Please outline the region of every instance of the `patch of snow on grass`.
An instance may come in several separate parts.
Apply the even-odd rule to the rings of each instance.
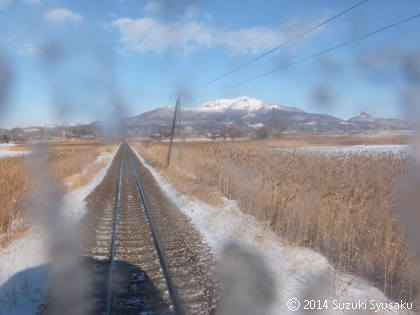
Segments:
[[[115,152],[112,153],[102,152],[96,159],[93,164],[99,163],[105,160],[108,161],[107,165],[98,172],[92,179],[88,184],[78,189],[72,191],[66,194],[63,199],[64,214],[70,219],[76,221],[80,220],[86,213],[86,207],[84,199],[87,196],[102,182],[111,164]]]
[[[303,307],[302,295],[305,290],[317,283],[321,277],[327,277],[330,284],[327,298],[331,306],[335,299],[340,302],[360,301],[367,300],[367,308],[371,299],[378,302],[389,301],[380,291],[362,279],[354,276],[336,271],[323,255],[307,248],[301,248],[288,245],[277,235],[268,229],[253,217],[240,211],[235,201],[225,199],[222,207],[213,207],[176,191],[170,183],[149,164],[134,150],[141,161],[151,172],[162,189],[166,194],[187,216],[191,218],[192,222],[202,234],[218,260],[224,245],[232,241],[241,244],[264,259],[268,266],[276,283],[275,301],[270,309],[270,314],[300,314],[287,309],[287,301],[292,298],[300,298]],[[341,311],[330,308],[320,312],[323,314],[350,314],[351,311]]]
[[[290,152],[296,151],[297,152],[304,152],[318,154],[332,155],[344,153],[347,154],[355,154],[364,152],[375,153],[382,153],[405,154],[411,154],[413,149],[411,145],[357,145],[353,146],[337,146],[315,147],[309,147],[287,148],[283,148],[275,149],[279,151]]]
[[[0,159],[3,158],[16,157],[23,156],[27,155],[31,153],[30,151],[15,151],[1,150],[0,148]]]
[[[12,143],[0,143],[0,148],[3,147],[12,147],[17,145],[13,143]]]

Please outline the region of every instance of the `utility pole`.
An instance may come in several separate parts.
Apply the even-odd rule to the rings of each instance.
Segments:
[[[172,124],[170,140],[167,158],[167,168],[170,164],[170,161],[171,157],[173,142],[175,132],[175,128],[177,120],[178,113],[181,105],[181,93],[180,95],[178,92],[176,101],[174,114]]]
[[[181,102],[178,109],[178,118],[177,116],[178,123],[177,121],[178,127],[178,136],[179,140],[177,144],[178,148],[178,159],[180,167],[182,168],[182,150],[183,142],[181,145],[181,141],[184,142],[185,140],[183,133],[183,128],[181,116],[182,116],[182,109]]]

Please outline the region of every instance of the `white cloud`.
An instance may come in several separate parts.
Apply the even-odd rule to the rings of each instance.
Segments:
[[[186,8],[185,13],[185,17],[188,19],[193,19],[199,17],[200,13],[200,10],[196,7],[194,6],[190,6]]]
[[[25,42],[20,48],[18,52],[19,55],[26,56],[33,56],[39,53],[39,49],[33,42],[27,41],[29,42]]]
[[[155,15],[156,14],[166,14],[172,16],[178,16],[184,19],[193,19],[202,18],[209,21],[212,17],[209,12],[200,10],[199,8],[195,6],[190,4],[194,0],[150,0],[145,3],[143,10],[147,13]]]
[[[61,8],[58,9],[50,10],[45,13],[47,20],[54,22],[62,23],[67,22],[71,22],[76,24],[82,22],[83,20],[82,16],[69,10]]]
[[[0,9],[3,9],[7,7],[13,0],[0,0]]]
[[[184,18],[187,19],[193,19],[202,18],[205,20],[211,20],[212,17],[211,14],[206,11],[203,11],[194,6],[189,6],[185,8]]]
[[[156,1],[148,1],[145,5],[144,7],[144,11],[151,13],[155,13],[160,11],[162,10],[162,6],[160,2]]]
[[[110,25],[119,31],[120,35],[120,42],[128,49],[137,52],[151,52],[160,53],[171,48],[187,51],[209,48],[220,47],[226,47],[231,53],[238,54],[254,54],[271,48],[281,43],[290,37],[291,34],[295,34],[301,31],[304,25],[299,25],[297,20],[290,21],[276,28],[272,28],[261,26],[231,30],[224,29],[192,20],[186,20],[179,22],[165,23],[151,17],[137,19],[123,18],[117,19]]]
[[[113,27],[119,30],[121,36],[120,41],[129,49],[139,52],[143,52],[152,51],[158,53],[165,51],[168,47],[175,47],[187,50],[200,46],[209,46],[211,38],[208,35],[209,31],[202,24],[192,21],[184,23],[177,23],[163,24],[154,19],[149,17],[135,20],[127,18],[116,19],[112,24]]]

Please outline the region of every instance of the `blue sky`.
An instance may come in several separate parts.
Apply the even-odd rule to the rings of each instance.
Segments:
[[[0,99],[0,127],[9,127],[58,122],[84,122],[133,115],[175,102],[170,97],[171,93],[184,92],[190,95],[185,100],[185,106],[195,106],[212,99],[236,97],[244,95],[261,99],[266,102],[298,107],[306,111],[328,113],[343,118],[348,118],[363,110],[380,117],[403,117],[404,97],[412,83],[412,77],[407,69],[414,58],[419,66],[420,46],[418,34],[420,18],[381,33],[352,45],[237,87],[202,97],[207,93],[317,52],[420,12],[420,1],[371,0],[303,38],[208,86],[201,88],[197,86],[275,46],[358,2],[341,0],[267,0],[263,1],[229,0],[152,0],[148,1],[132,0],[74,1],[54,0],[0,0],[0,73],[7,98]]]

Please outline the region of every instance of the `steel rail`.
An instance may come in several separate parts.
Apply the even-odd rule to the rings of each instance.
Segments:
[[[141,197],[145,213],[151,230],[152,236],[162,269],[167,285],[168,289],[174,308],[176,315],[184,315],[185,311],[176,287],[174,282],[171,276],[168,265],[164,256],[161,244],[157,235],[156,222],[155,224],[154,218],[150,211],[148,203],[141,185],[141,180],[132,159],[130,159],[130,164],[136,180],[136,185]]]
[[[112,241],[111,246],[110,269],[109,271],[108,288],[106,304],[106,314],[112,314],[113,298],[113,277],[115,265],[116,241],[118,230],[119,219],[121,192],[122,177],[123,163],[124,157],[123,150],[121,147],[121,160],[120,165],[118,185],[117,190],[117,194],[115,210],[114,219]]]

